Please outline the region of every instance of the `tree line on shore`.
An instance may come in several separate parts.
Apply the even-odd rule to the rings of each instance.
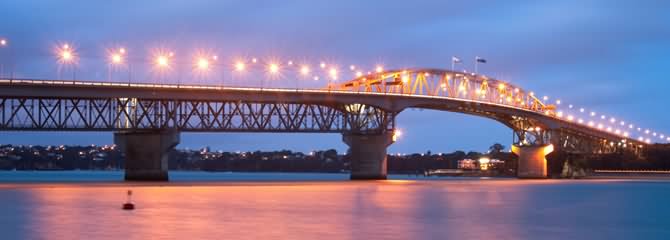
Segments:
[[[260,151],[248,152],[233,152],[211,151],[208,147],[198,150],[174,150],[169,153],[169,169],[174,170],[231,171],[260,172],[265,171],[294,172],[340,172],[350,170],[351,160],[347,154],[340,154],[334,149],[304,153],[286,150],[265,152]],[[110,170],[123,169],[124,161],[123,154],[114,146],[22,146],[0,145],[0,170]],[[670,170],[670,144],[649,145],[642,156],[626,152],[609,154],[587,155],[573,155],[561,152],[553,153],[548,156],[550,174],[559,174],[564,167],[566,160],[572,166],[583,169],[639,169]],[[493,169],[503,175],[515,175],[517,163],[517,157],[500,144],[493,144],[488,152],[462,151],[435,154],[431,152],[388,156],[388,171],[394,173],[420,173],[427,170],[438,169],[458,169],[458,161],[465,159],[477,160],[481,157],[503,160],[505,164],[498,169]]]

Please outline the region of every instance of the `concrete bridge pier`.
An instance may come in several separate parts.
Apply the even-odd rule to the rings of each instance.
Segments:
[[[348,157],[351,161],[351,172],[350,179],[355,180],[382,180],[387,179],[387,147],[393,143],[394,141],[392,132],[373,135],[367,134],[343,134],[343,140],[349,147]]]
[[[180,141],[180,134],[175,130],[167,130],[153,131],[150,130],[146,131],[138,131],[118,132],[114,133],[114,142],[121,150],[125,155],[125,181],[168,181],[168,154]]]
[[[512,152],[516,154],[518,157],[517,178],[548,178],[547,169],[547,160],[545,157],[554,150],[554,146],[551,144],[546,145],[532,146],[522,146],[512,145]]]

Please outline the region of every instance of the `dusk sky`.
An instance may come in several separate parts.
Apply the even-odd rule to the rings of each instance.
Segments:
[[[350,63],[370,70],[379,63],[387,69],[410,67],[450,68],[451,56],[459,56],[464,62],[458,69],[474,70],[474,58],[479,55],[489,61],[480,67],[481,73],[503,79],[524,88],[577,107],[611,116],[660,133],[670,134],[668,100],[670,60],[670,1],[600,1],[578,0],[552,1],[370,1],[351,0],[325,1],[280,1],[166,0],[64,1],[6,0],[0,2],[0,37],[8,39],[9,46],[0,50],[3,74],[23,78],[57,78],[57,66],[52,53],[54,45],[72,43],[80,57],[76,79],[108,81],[105,48],[123,46],[128,49],[135,78],[153,82],[147,61],[153,49],[162,48],[173,50],[184,62],[166,81],[182,77],[183,81],[204,84],[218,84],[217,77],[189,79],[190,57],[195,50],[207,50],[218,55],[227,64],[238,58],[254,56],[260,59],[302,60],[314,63],[324,61],[346,68]],[[405,110],[396,121],[403,132],[402,138],[390,147],[389,153],[432,152],[449,152],[458,149],[484,151],[495,141],[508,146],[512,143],[512,131],[496,121],[448,112]],[[275,150],[286,149],[302,151],[333,148],[343,152],[347,149],[339,134],[248,134],[210,133],[206,134],[183,134],[179,148],[211,146],[215,150]],[[112,144],[112,133],[0,132],[0,144]],[[280,79],[270,84],[279,87],[321,87],[327,83],[310,81],[296,83],[294,79]],[[238,78],[236,85],[258,85],[255,81],[242,82]]]

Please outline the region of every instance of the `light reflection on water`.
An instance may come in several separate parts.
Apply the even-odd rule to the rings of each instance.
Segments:
[[[509,179],[499,180],[450,180],[428,181],[417,179],[353,182],[347,181],[242,182],[189,182],[157,184],[93,183],[35,184],[12,183],[0,184],[0,231],[5,239],[299,239],[650,239],[664,239],[670,234],[669,225],[670,208],[664,202],[670,190],[669,182],[588,180],[580,181],[563,181],[549,180],[527,181]],[[120,211],[127,189],[133,189],[136,211]]]

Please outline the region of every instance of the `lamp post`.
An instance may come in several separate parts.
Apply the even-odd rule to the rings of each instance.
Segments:
[[[278,74],[280,69],[279,65],[276,63],[270,63],[268,66],[268,73],[273,76]],[[261,90],[263,87],[263,78],[261,78]]]
[[[76,64],[77,58],[76,51],[68,44],[64,44],[58,48],[56,55],[57,53],[58,63],[60,64],[58,73],[58,77],[60,80],[61,76],[61,73],[60,66],[65,65],[65,66],[72,65],[73,67],[72,72],[73,70],[73,77],[72,81],[76,79]]]
[[[159,79],[159,83],[162,83],[164,79],[164,75],[166,70],[170,67],[170,59],[168,55],[161,54],[161,55],[156,56],[154,60],[155,67],[158,68],[159,73],[160,75]]]
[[[119,48],[119,49],[115,51],[111,51],[109,55],[108,77],[108,81],[112,81],[112,76],[114,68],[119,67],[121,67],[124,63],[124,59],[126,51],[125,48]],[[130,84],[130,79],[129,82]]]
[[[310,70],[309,66],[305,65],[303,65],[302,67],[301,65],[300,72],[301,76],[305,79],[307,79],[309,78]],[[300,81],[298,80],[296,83],[296,87],[298,90]]]
[[[0,49],[3,49],[7,47],[8,46],[8,42],[5,38],[1,38],[3,39],[0,39]],[[3,77],[4,77],[4,60],[1,60],[0,58],[0,78]]]

